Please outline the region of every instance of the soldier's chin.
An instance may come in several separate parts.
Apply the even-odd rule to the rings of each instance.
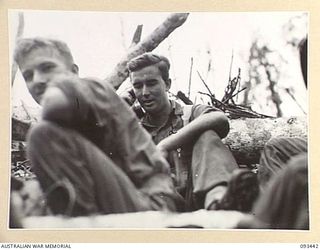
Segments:
[[[155,104],[154,101],[149,101],[151,102],[143,103],[143,108],[146,110],[153,110],[155,108]]]
[[[147,105],[143,105],[143,109],[147,112],[152,112],[154,110],[153,106]]]
[[[143,107],[143,109],[147,112],[145,113],[153,114],[157,115],[158,113],[155,107]]]

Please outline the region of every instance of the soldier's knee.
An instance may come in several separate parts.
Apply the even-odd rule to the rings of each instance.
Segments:
[[[63,132],[63,128],[57,125],[47,121],[42,121],[32,127],[29,132],[27,138],[28,148],[37,148],[37,150],[40,150],[52,141],[60,137]]]
[[[210,145],[218,143],[220,144],[221,143],[221,139],[220,137],[215,131],[211,130],[206,130],[208,131],[203,132],[199,137],[196,143],[199,144],[206,145]]]

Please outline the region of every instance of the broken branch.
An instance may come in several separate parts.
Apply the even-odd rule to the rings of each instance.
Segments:
[[[181,26],[186,20],[189,14],[190,13],[176,13],[169,15],[169,17],[148,36],[144,40],[140,42],[136,45],[134,47],[130,48],[126,56],[121,59],[112,72],[108,75],[104,81],[104,84],[111,84],[117,90],[124,81],[125,81],[129,74],[127,67],[127,63],[133,58],[146,52],[149,52],[153,50],[177,28]]]

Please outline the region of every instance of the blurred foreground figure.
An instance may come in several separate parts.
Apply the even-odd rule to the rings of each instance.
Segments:
[[[240,170],[234,158],[228,148],[220,140],[228,135],[229,129],[229,122],[224,113],[211,106],[197,104],[184,106],[175,101],[169,99],[168,94],[171,84],[171,80],[169,76],[170,63],[166,57],[150,53],[146,53],[131,60],[128,64],[134,95],[141,105],[145,112],[141,120],[142,125],[150,134],[162,153],[169,161],[176,188],[184,198],[186,204],[182,210],[190,211],[204,208],[211,209],[236,210],[246,212],[250,212],[253,203],[258,195],[259,191],[256,175],[250,171]]]
[[[239,228],[285,229],[309,229],[308,182],[308,168],[307,141],[299,138],[276,138],[267,143],[261,157],[259,173],[259,179],[263,191],[255,205],[253,211],[254,217],[240,223]]]
[[[268,187],[264,196],[257,203],[254,209],[254,213],[258,219],[261,228],[284,229],[309,229],[309,218],[308,195],[308,164],[307,153],[302,153],[291,158],[288,162],[286,168],[280,172],[278,177],[273,179]]]
[[[147,132],[142,129],[135,115],[115,92],[112,87],[102,83],[96,79],[82,79],[78,77],[78,67],[74,63],[71,53],[66,44],[60,41],[41,38],[23,39],[18,42],[15,53],[15,57],[31,95],[43,108],[41,121],[33,127],[28,135],[28,155],[47,200],[47,204],[54,214],[61,214],[71,216],[133,212],[149,210],[162,210],[175,211],[177,196],[169,172],[169,166],[158,150]]]
[[[263,191],[254,207],[253,211],[254,217],[240,223],[238,227],[241,228],[288,229],[306,230],[309,229],[309,213],[308,178],[308,149],[307,140],[300,138],[278,138],[269,141],[265,146],[260,159],[259,178],[260,185]],[[301,68],[305,85],[307,88],[307,49],[308,38],[301,42],[299,49]]]

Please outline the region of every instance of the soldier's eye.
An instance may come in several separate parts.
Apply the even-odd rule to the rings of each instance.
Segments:
[[[44,73],[48,72],[55,67],[55,65],[50,63],[48,63],[41,66],[41,68],[42,72],[46,72]]]
[[[142,87],[142,83],[134,83],[133,86],[135,89],[141,89]]]
[[[31,81],[33,76],[33,73],[30,71],[26,71],[28,72],[23,73],[23,77],[25,80],[26,81]]]
[[[155,80],[150,81],[148,82],[148,86],[153,86],[157,84],[157,81]]]

